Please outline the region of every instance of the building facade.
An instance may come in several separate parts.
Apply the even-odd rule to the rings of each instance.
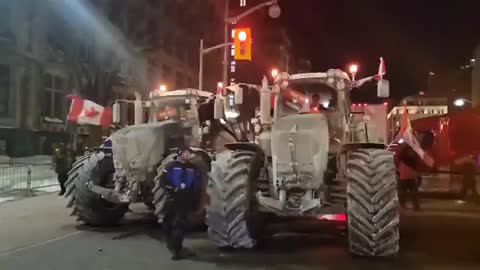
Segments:
[[[64,121],[67,109],[65,97],[69,92],[68,85],[69,75],[63,59],[58,57],[55,51],[55,36],[59,33],[52,33],[50,26],[55,17],[51,13],[51,9],[42,2],[29,0],[21,0],[17,1],[0,1],[0,147],[2,152],[13,156],[34,154],[42,152],[42,146],[48,144],[47,141],[59,140],[65,137],[64,128]]]
[[[102,131],[98,128],[90,126],[81,127],[65,122],[69,106],[66,95],[77,94],[106,106],[111,105],[114,100],[120,98],[134,98],[135,91],[142,94],[143,98],[148,98],[148,92],[165,83],[169,89],[198,86],[199,43],[202,37],[208,47],[222,42],[222,5],[213,0],[168,0],[160,1],[132,0],[118,1],[110,0],[60,1],[17,0],[13,1],[0,1],[0,149],[10,156],[23,156],[50,153],[52,143],[73,138],[80,133],[93,145],[100,141]],[[205,56],[204,89],[214,91],[216,83],[221,77],[221,51]],[[124,109],[125,119],[132,119],[130,109]]]
[[[394,138],[398,131],[401,125],[401,119],[404,113],[405,108],[406,108],[410,121],[422,118],[433,116],[443,115],[448,113],[448,98],[442,98],[430,97],[422,95],[417,95],[404,98],[397,106],[393,107],[387,116],[391,126],[390,131],[390,138]]]

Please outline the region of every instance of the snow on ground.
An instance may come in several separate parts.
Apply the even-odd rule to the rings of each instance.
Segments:
[[[17,199],[17,197],[10,196],[8,197],[0,197],[0,203],[11,201]]]

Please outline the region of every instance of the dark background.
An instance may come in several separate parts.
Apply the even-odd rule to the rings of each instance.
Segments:
[[[254,20],[250,19],[242,21],[242,25],[251,25],[254,39],[254,46],[258,44],[270,27],[282,26],[286,28],[293,45],[292,51],[296,59],[304,58],[312,61],[312,71],[325,71],[330,68],[340,68],[346,70],[349,64],[353,62],[359,63],[360,69],[357,78],[369,76],[377,72],[379,57],[383,55],[387,66],[387,77],[391,82],[391,95],[396,99],[428,90],[428,95],[439,96],[457,95],[469,97],[469,73],[459,67],[468,63],[473,56],[473,50],[480,41],[480,0],[416,0],[393,1],[385,0],[350,1],[344,0],[327,1],[315,0],[280,0],[283,15],[277,20],[271,19],[266,15]],[[354,98],[358,100],[372,101],[376,96],[375,85],[358,90]],[[254,55],[254,61],[264,68],[268,67],[268,63],[260,63],[264,60]],[[428,88],[428,75],[430,71],[435,73]],[[249,7],[263,0],[247,0]]]

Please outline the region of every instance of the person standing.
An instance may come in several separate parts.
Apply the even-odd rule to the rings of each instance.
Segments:
[[[399,162],[398,166],[399,176],[399,198],[400,204],[402,208],[406,208],[407,197],[411,197],[412,202],[416,211],[420,210],[420,204],[418,196],[419,181],[418,180],[420,177],[420,169],[419,169],[422,165],[426,165],[427,167],[432,168],[433,166],[433,160],[427,153],[423,153],[423,155],[421,158],[408,144],[404,144],[401,149],[399,153]]]
[[[163,226],[167,247],[172,254],[172,260],[180,260],[186,257],[190,257],[195,255],[192,251],[183,247],[184,236],[188,227],[188,217],[193,214],[203,209],[203,200],[205,195],[204,184],[206,172],[201,166],[193,163],[194,153],[190,148],[186,147],[179,150],[176,159],[165,166],[161,178],[161,186],[167,191],[167,199],[164,210]]]
[[[479,196],[476,187],[476,179],[477,167],[475,159],[473,155],[469,155],[463,159],[457,160],[456,164],[460,166],[460,170],[463,176],[463,179],[461,193],[463,200],[468,201],[468,196],[469,190],[472,195],[471,197],[472,201],[477,202],[479,201]]]
[[[58,181],[61,189],[58,195],[63,196],[66,190],[65,184],[68,179],[68,173],[72,166],[74,162],[75,157],[72,146],[69,142],[66,146],[63,144],[58,145],[54,150],[53,158],[53,162],[55,169],[56,174],[57,172]]]

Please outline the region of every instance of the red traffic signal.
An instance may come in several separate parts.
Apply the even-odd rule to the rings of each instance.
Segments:
[[[234,40],[235,50],[234,59],[237,60],[251,60],[251,44],[252,46],[251,29],[249,28],[239,28],[234,30]]]

